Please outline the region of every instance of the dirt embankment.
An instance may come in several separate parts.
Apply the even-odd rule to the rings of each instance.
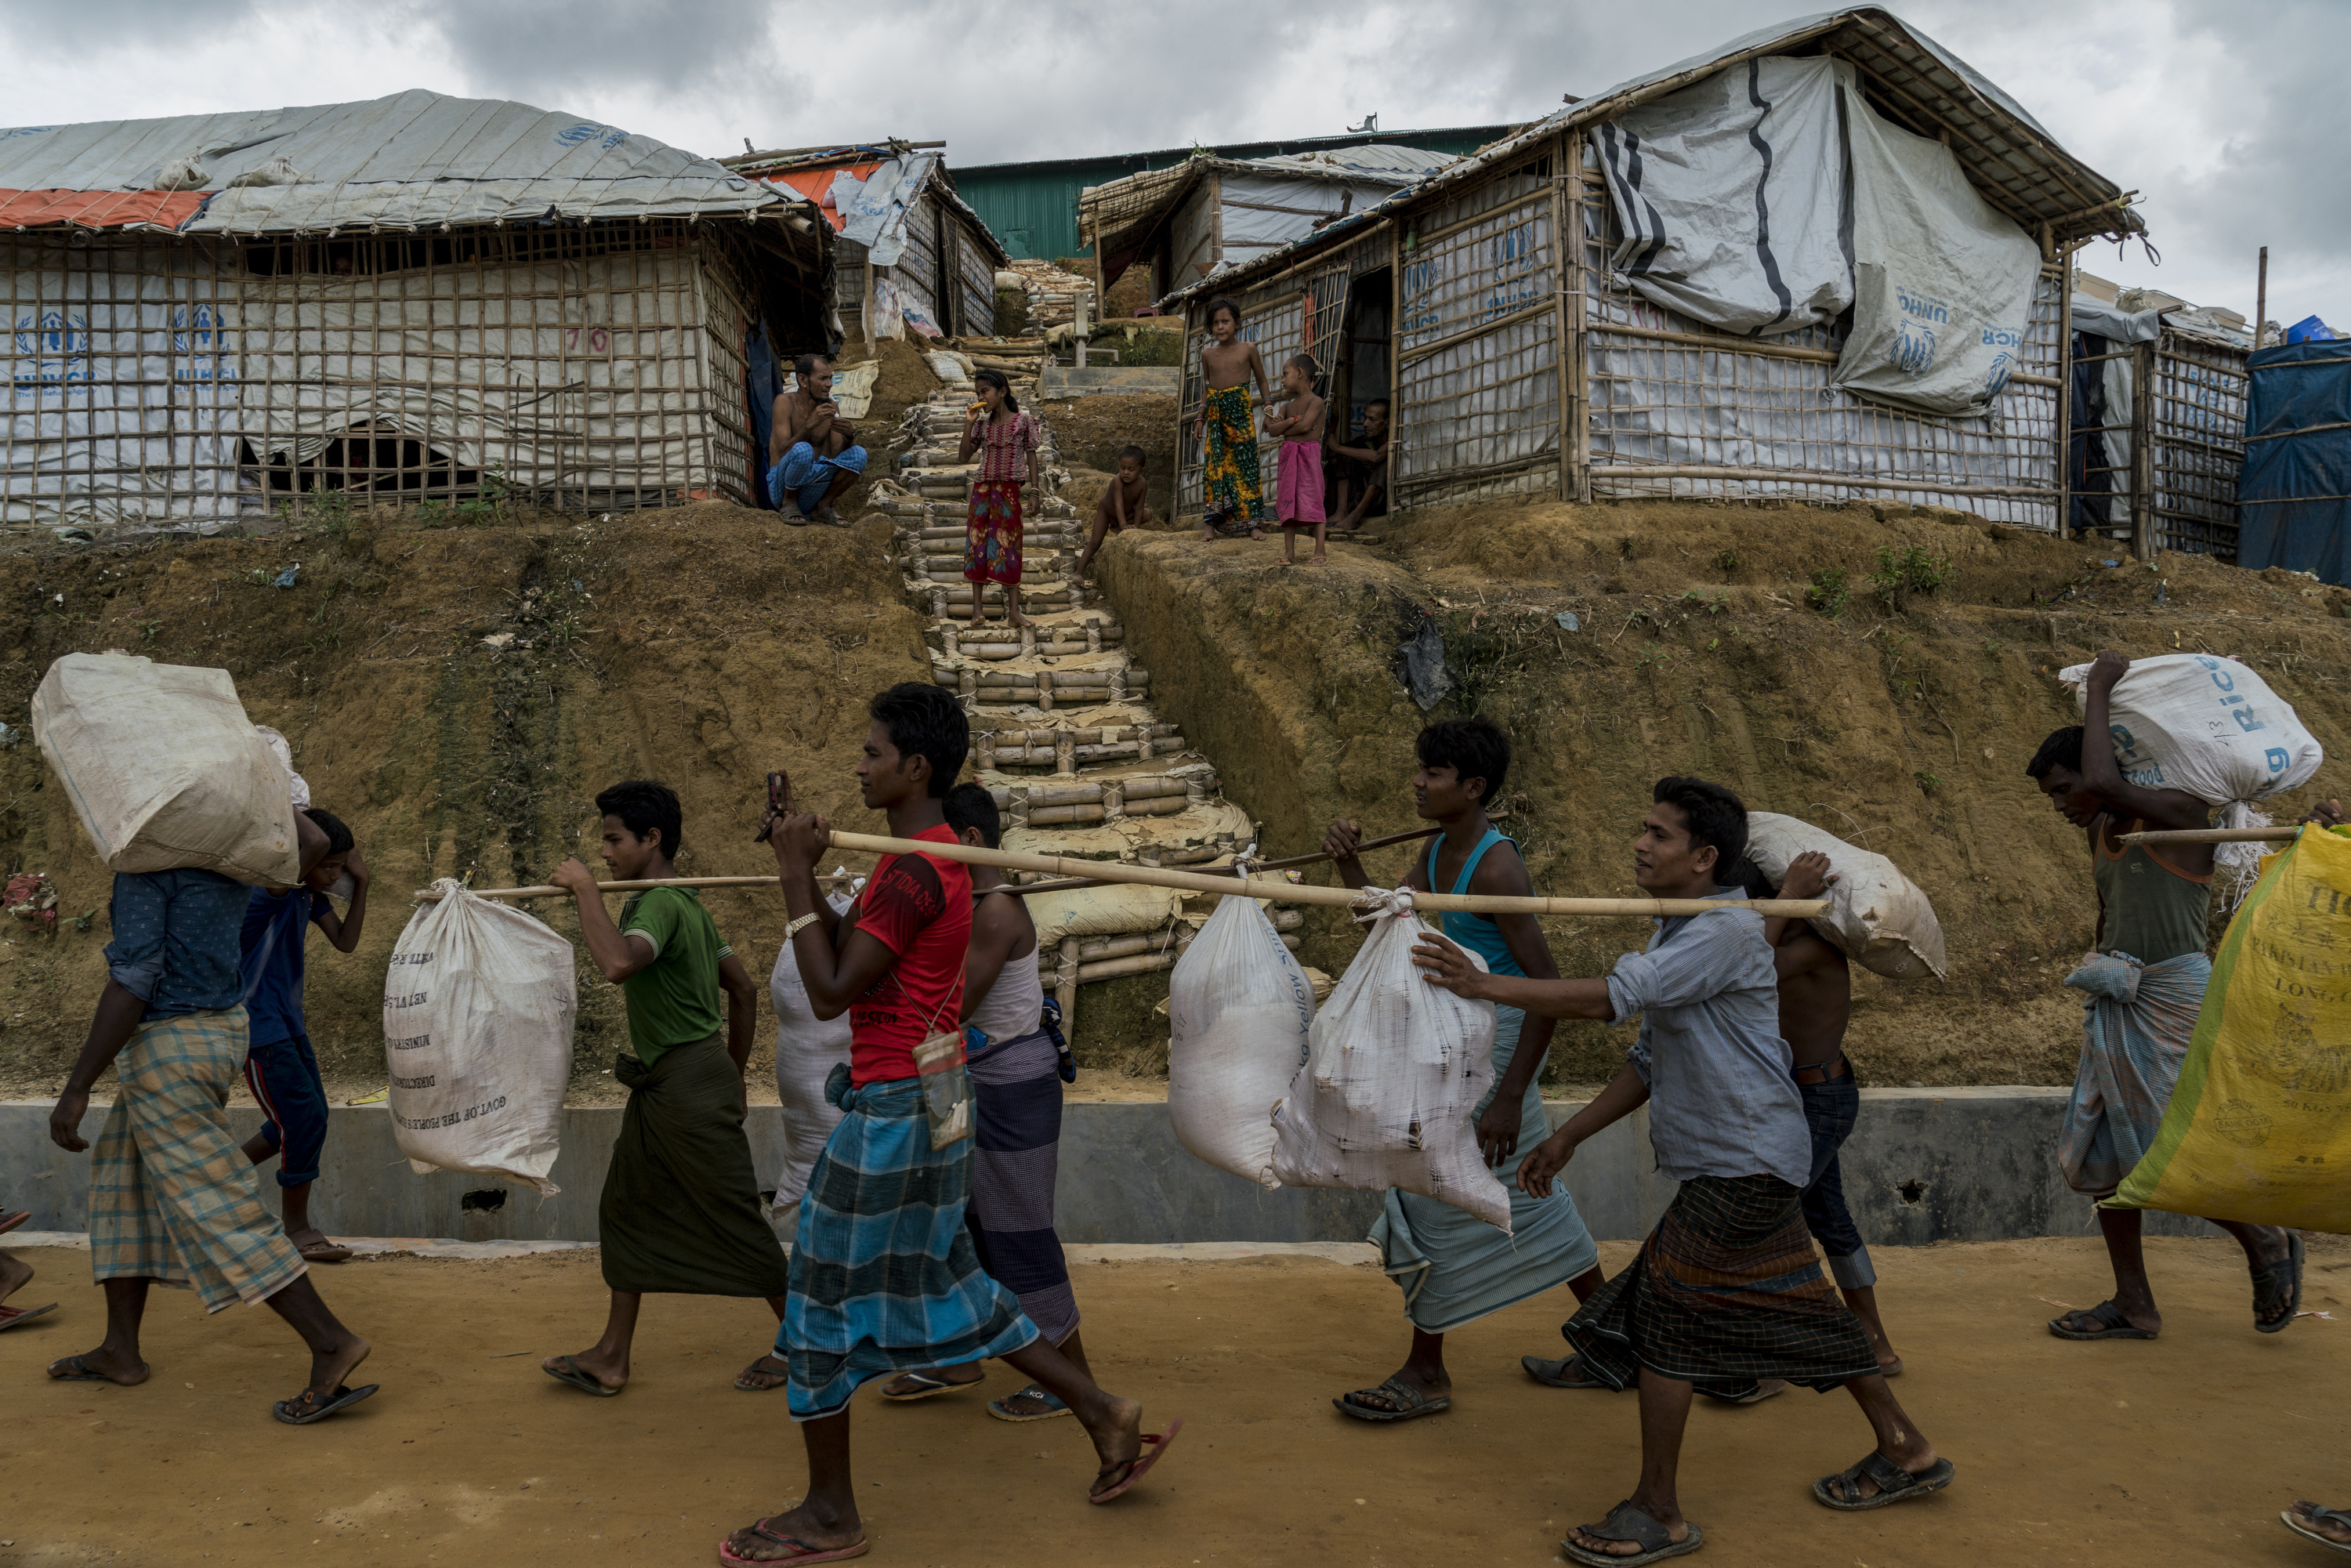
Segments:
[[[569,853],[596,862],[595,791],[624,777],[656,777],[684,797],[687,874],[751,874],[773,869],[768,851],[752,844],[768,768],[789,769],[800,797],[847,827],[880,831],[859,803],[852,772],[872,692],[927,672],[920,621],[904,606],[885,524],[877,518],[847,530],[782,528],[774,514],[711,504],[588,521],[546,515],[483,527],[419,527],[413,514],[363,516],[342,532],[107,547],[0,560],[0,721],[21,727],[34,686],[57,656],[114,648],[231,672],[251,718],[284,731],[317,801],[351,824],[374,878],[362,945],[348,958],[312,942],[308,1019],[332,1087],[381,1083],[381,981],[414,890],[439,876],[473,877],[480,886],[538,883]],[[52,936],[10,922],[0,945],[0,1095],[52,1093],[79,1044],[104,974],[109,878],[28,737],[0,755],[0,864],[50,873],[66,915]],[[583,960],[575,1089],[593,1099],[626,1030],[619,997]],[[780,941],[784,905],[772,894],[713,892],[710,907],[754,974],[764,980]],[[578,924],[568,904],[542,900],[533,909],[575,942]],[[764,1009],[754,1083],[768,1080],[773,1031]],[[269,584],[299,561],[294,587]]]
[[[1631,894],[1629,845],[1656,777],[1692,772],[1732,785],[1754,807],[1796,815],[1894,857],[1934,898],[1950,949],[1949,981],[1896,984],[1857,970],[1852,1049],[1866,1080],[1885,1084],[2070,1082],[2078,1041],[2078,1006],[2058,982],[2090,939],[2095,908],[2081,838],[2051,812],[2022,770],[2045,733],[2076,717],[2054,672],[2111,646],[2137,657],[2180,650],[2237,654],[2256,667],[2338,758],[2351,744],[2351,595],[2280,571],[2256,575],[2178,554],[2111,567],[2115,548],[2031,535],[1955,513],[1906,508],[1502,503],[1415,513],[1370,545],[1335,545],[1326,569],[1282,570],[1276,546],[1136,537],[1105,550],[1099,572],[1166,716],[1218,764],[1225,792],[1260,820],[1269,853],[1304,852],[1340,815],[1379,833],[1414,826],[1407,786],[1421,713],[1393,670],[1396,644],[1433,614],[1458,687],[1431,717],[1481,710],[1512,732],[1518,753],[1505,792],[1540,891],[1560,896]],[[1547,927],[1563,973],[1599,974],[1647,934],[1633,922],[1552,922]],[[1591,1024],[1562,1027],[1552,1079],[1591,1084],[1614,1071],[1623,1036]],[[1882,604],[1869,584],[1880,553],[1915,548],[1957,570],[1948,585]],[[1346,921],[1310,916],[1306,959],[1338,973],[1359,940]],[[2318,793],[2351,794],[2351,776],[2331,762],[2313,787],[2270,803],[2283,821]],[[1807,599],[1822,569],[1844,571],[1850,601],[1832,618]],[[1400,851],[1374,862],[1374,874],[1402,876]]]

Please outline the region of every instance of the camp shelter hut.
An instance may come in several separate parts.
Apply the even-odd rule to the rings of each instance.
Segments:
[[[1310,237],[1170,296],[1197,343],[1213,298],[1233,295],[1270,365],[1303,347],[1333,370],[1329,393],[1354,425],[1374,397],[1391,401],[1394,498],[1404,506],[1496,496],[1865,498],[1941,504],[2053,531],[2063,526],[2067,255],[2088,238],[2142,231],[2126,192],[2070,156],[2010,97],[1891,13],[1870,6],[1782,23],[1577,103]],[[1190,434],[1203,392],[1195,353],[1179,416],[1178,508],[1199,507],[1201,451]],[[1903,231],[1905,210],[1936,213],[1948,228]]]
[[[833,297],[843,337],[872,342],[913,332],[923,338],[994,334],[996,272],[1005,265],[1008,254],[986,224],[957,194],[940,143],[892,142],[751,153],[722,161],[727,168],[764,183],[788,188],[815,204],[834,235],[835,269]]]
[[[2242,519],[2238,564],[2252,570],[2275,566],[2314,573],[2325,582],[2351,587],[2351,340],[2312,339],[2259,349],[2249,357],[2250,389],[2240,501]]]
[[[2190,308],[2130,310],[2077,293],[2069,301],[2071,402],[2067,487],[2072,530],[2122,540],[2141,559],[2165,549],[2239,561],[2239,472],[2245,460],[2250,335],[2231,329],[2231,314]]]
[[[414,90],[360,103],[0,131],[0,286],[11,408],[0,445],[0,515],[10,525],[214,528],[338,494],[352,498],[438,501],[511,490],[548,506],[609,508],[747,493],[753,469],[743,388],[744,341],[762,319],[795,340],[822,332],[821,240],[803,202],[652,139],[571,114]]]
[[[1079,197],[1079,237],[1100,259],[1101,282],[1105,291],[1134,266],[1150,267],[1152,298],[1308,237],[1329,222],[1376,204],[1458,160],[1454,155],[1400,145],[1374,142],[1246,160],[1202,153],[1173,167],[1141,172],[1083,191]]]

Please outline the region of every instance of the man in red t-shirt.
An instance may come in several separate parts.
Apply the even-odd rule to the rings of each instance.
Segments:
[[[935,1151],[914,1049],[930,1034],[956,1032],[972,904],[969,875],[960,862],[926,853],[884,857],[858,903],[836,918],[818,893],[814,869],[830,839],[821,819],[789,811],[768,832],[790,918],[787,931],[811,1009],[819,1019],[852,1015],[851,1063],[836,1067],[826,1093],[845,1113],[811,1171],[801,1204],[777,1355],[786,1363],[791,1417],[801,1424],[810,1467],[803,1502],[736,1532],[719,1548],[723,1564],[833,1562],[863,1553],[867,1545],[852,1479],[848,1401],[860,1384],[927,1367],[998,1356],[1070,1406],[1091,1436],[1102,1463],[1089,1500],[1103,1503],[1127,1491],[1168,1448],[1182,1423],[1146,1436],[1138,1402],[1108,1395],[1038,1333],[1012,1294],[982,1270],[965,1222],[973,1145],[967,1136]],[[864,805],[886,813],[892,837],[956,846],[942,804],[968,752],[968,724],[955,697],[930,683],[904,683],[874,697],[858,776]]]

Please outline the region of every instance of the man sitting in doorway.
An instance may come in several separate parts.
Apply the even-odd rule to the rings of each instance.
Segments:
[[[848,527],[831,503],[860,478],[868,462],[865,450],[855,444],[855,427],[830,397],[832,366],[823,355],[805,354],[795,361],[795,387],[777,397],[773,408],[767,486],[770,503],[793,526],[805,526],[810,518],[831,526]]]
[[[1353,531],[1368,517],[1388,515],[1388,451],[1390,402],[1385,399],[1375,399],[1366,405],[1364,428],[1359,444],[1334,444],[1332,450],[1337,489],[1337,504],[1331,511],[1330,532]]]

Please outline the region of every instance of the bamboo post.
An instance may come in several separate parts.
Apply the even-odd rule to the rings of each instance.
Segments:
[[[2060,296],[2059,383],[2057,429],[2058,489],[2058,537],[2062,539],[2072,539],[2071,514],[2073,378],[2074,350],[2072,326],[2073,246],[2062,246],[2059,254]]]
[[[2257,352],[2263,345],[2266,322],[2266,284],[2268,247],[2264,245],[2259,250],[2257,293],[2253,348]]]
[[[2156,344],[2141,342],[2135,350],[2132,416],[2131,491],[2132,553],[2141,562],[2153,559],[2158,527],[2155,514],[2153,436],[2154,416],[2154,385],[2157,370]]]

